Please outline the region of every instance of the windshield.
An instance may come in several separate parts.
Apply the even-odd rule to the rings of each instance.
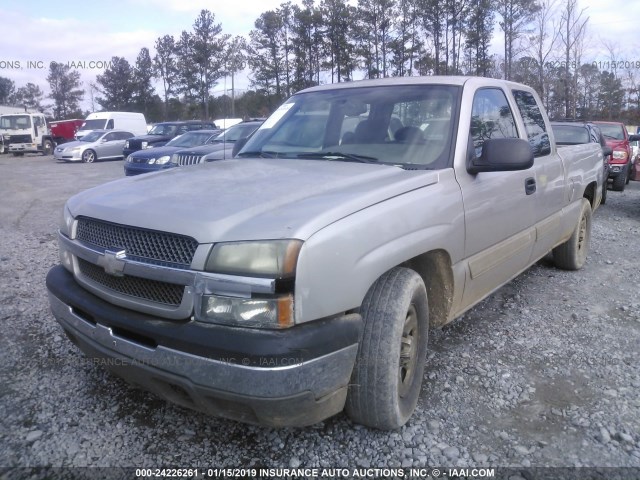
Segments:
[[[389,86],[346,88],[305,93],[293,96],[275,112],[250,139],[237,156],[242,157],[256,156],[286,158],[297,158],[377,163],[428,168],[443,168],[449,163],[452,147],[453,127],[456,122],[457,99],[461,88],[454,86],[430,85],[395,85]]]
[[[598,126],[605,137],[607,137],[611,139],[622,140],[624,139],[624,129],[622,125],[599,123],[598,122]]]
[[[216,137],[212,142],[219,143],[231,143],[235,142],[241,138],[247,137],[257,129],[259,125],[257,124],[239,124],[231,127]]]
[[[176,125],[158,124],[151,129],[148,134],[151,135],[158,135],[173,136],[176,131]]]
[[[105,133],[106,132],[98,131],[94,131],[89,133],[81,138],[80,137],[80,141],[87,142],[94,142],[100,139]]]
[[[177,147],[193,147],[197,146],[204,145],[209,138],[211,137],[211,133],[207,132],[199,132],[195,131],[193,132],[188,132],[180,136],[173,139],[166,144],[166,146]]]
[[[106,124],[107,119],[93,119],[89,120],[86,120],[80,128],[79,130],[89,130],[104,129]]]
[[[31,121],[30,116],[26,115],[6,115],[1,117],[0,118],[0,129],[9,130],[27,129],[31,127]]]
[[[552,129],[555,137],[556,143],[560,145],[571,145],[589,143],[589,134],[586,128],[581,126],[552,125]]]

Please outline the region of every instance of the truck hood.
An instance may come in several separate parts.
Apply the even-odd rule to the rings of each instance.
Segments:
[[[172,137],[167,135],[150,135],[146,134],[148,135],[141,135],[133,137],[127,140],[132,140],[145,141],[151,143],[166,142],[172,139]]]
[[[171,155],[176,152],[182,149],[182,147],[161,146],[148,149],[142,150],[137,151],[131,154],[132,157],[137,158],[147,159],[156,158],[167,155]]]
[[[406,170],[392,166],[316,160],[264,159],[227,160],[122,179],[99,186],[76,195],[67,202],[73,216],[87,216],[121,224],[188,235],[203,243],[243,240],[294,238],[305,240],[322,228],[353,213],[385,200],[438,182],[438,171]]]
[[[224,149],[224,143],[215,143],[213,144],[207,144],[200,146],[188,148],[185,148],[180,151],[180,154],[193,155],[205,155],[217,151]],[[228,143],[226,144],[233,146],[233,143]]]

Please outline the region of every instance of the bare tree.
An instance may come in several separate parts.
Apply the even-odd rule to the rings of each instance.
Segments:
[[[533,21],[534,29],[533,35],[530,36],[528,52],[531,57],[535,59],[536,63],[537,83],[535,87],[546,106],[548,106],[548,91],[545,70],[550,59],[557,46],[560,33],[554,18],[556,18],[558,0],[540,0],[539,4],[540,8],[534,15]]]
[[[564,77],[563,81],[564,85],[565,116],[570,118],[575,111],[575,96],[577,88],[577,78],[572,78],[572,72],[573,70],[574,76],[578,74],[579,64],[572,65],[572,59],[576,60],[580,56],[577,49],[582,50],[582,44],[586,31],[586,27],[589,17],[585,17],[586,8],[579,9],[578,4],[578,0],[566,0],[561,15],[559,32],[564,55]]]
[[[505,62],[505,79],[509,80],[511,77],[511,66],[518,53],[518,41],[526,31],[528,25],[539,8],[538,4],[534,1],[530,0],[496,0],[497,11],[501,17],[500,26],[504,33]]]

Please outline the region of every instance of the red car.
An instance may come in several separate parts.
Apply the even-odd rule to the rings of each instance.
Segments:
[[[610,160],[609,178],[613,180],[612,187],[614,191],[623,191],[631,176],[631,152],[629,136],[624,124],[617,122],[611,122],[595,121],[594,124],[598,125],[604,136],[607,144],[613,151]]]

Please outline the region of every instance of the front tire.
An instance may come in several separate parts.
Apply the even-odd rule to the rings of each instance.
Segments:
[[[608,180],[605,180],[603,184],[602,190],[601,203],[603,206],[606,202],[608,187]]]
[[[553,256],[555,264],[558,268],[569,270],[578,270],[583,267],[587,257],[590,246],[592,212],[590,203],[583,198],[578,222],[572,236],[564,243],[553,249]]]
[[[94,151],[90,149],[83,151],[82,158],[83,162],[87,163],[91,163],[95,162],[96,158],[96,155]]]
[[[626,183],[627,172],[626,168],[625,170],[619,172],[616,177],[613,178],[612,186],[612,190],[621,192],[624,191]]]
[[[429,321],[428,304],[426,289],[421,277],[414,271],[407,268],[396,267],[383,275],[376,281],[367,294],[360,309],[364,323],[364,330],[352,376],[346,403],[346,413],[355,422],[379,429],[396,429],[407,423],[417,404],[421,388],[426,357]]]
[[[53,152],[53,145],[51,141],[49,140],[45,140],[43,143],[43,155],[47,156],[52,154]]]

